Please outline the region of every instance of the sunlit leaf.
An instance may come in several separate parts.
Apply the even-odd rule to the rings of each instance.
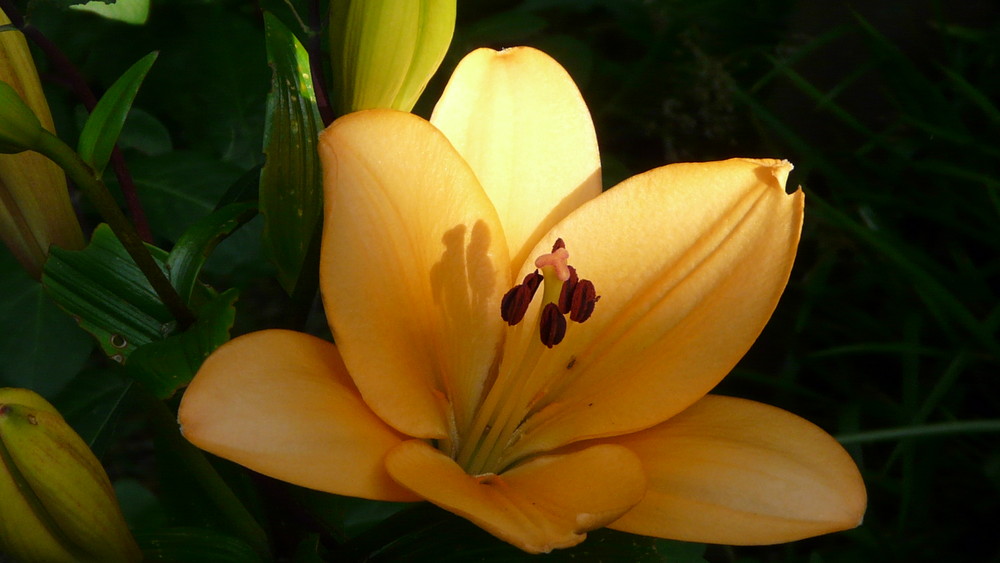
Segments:
[[[268,60],[273,69],[272,87],[268,97],[264,143],[266,163],[261,172],[260,189],[260,209],[264,219],[264,245],[266,254],[277,268],[279,281],[288,293],[295,292],[305,262],[314,248],[322,204],[320,169],[316,148],[319,132],[323,127],[313,89],[308,54],[292,33],[273,15],[265,13],[265,26]]]
[[[82,328],[93,335],[107,356],[121,363],[125,362],[130,354],[140,346],[164,338],[174,330],[175,322],[148,282],[107,225],[102,224],[96,229],[89,245],[83,251],[70,251],[54,248],[44,270],[43,284],[53,300],[76,319]],[[160,249],[147,245],[153,256],[163,266],[168,255]]]
[[[235,317],[234,305],[239,292],[233,289],[220,294],[196,311],[197,320],[187,331],[162,340],[146,344],[134,351],[129,358],[128,368],[130,375],[158,397],[163,399],[168,398],[179,388],[189,383],[206,357],[219,346],[229,339],[229,332]]]
[[[126,71],[108,90],[100,100],[88,119],[80,135],[78,146],[78,152],[83,159],[100,174],[108,162],[115,144],[122,129],[129,110],[143,80],[157,58],[158,53],[154,52],[142,58]]]

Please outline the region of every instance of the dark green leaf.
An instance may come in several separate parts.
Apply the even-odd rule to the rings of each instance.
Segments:
[[[135,537],[143,553],[145,561],[160,561],[194,563],[252,563],[264,560],[246,543],[225,534],[204,528],[189,528],[185,527],[157,531],[136,533]]]
[[[53,247],[43,275],[43,285],[53,300],[77,320],[82,328],[94,336],[107,356],[123,364],[139,346],[164,338],[172,332],[175,326],[174,320],[126,251],[107,225],[102,224],[96,229],[89,245],[83,251],[67,251]],[[147,245],[156,260],[163,264],[167,254],[154,246]]]
[[[124,377],[121,370],[104,368],[85,370],[74,378],[52,402],[66,420],[87,443],[98,457],[102,456],[112,441],[126,397],[133,384],[131,380]]]
[[[130,375],[161,399],[169,398],[178,389],[191,381],[204,359],[219,346],[229,339],[229,332],[235,317],[234,305],[239,291],[232,289],[217,296],[196,311],[197,319],[193,326],[183,333],[144,345],[132,353],[127,367]]]
[[[264,220],[264,250],[278,269],[278,279],[287,292],[294,293],[300,282],[300,273],[314,248],[322,207],[321,175],[316,146],[322,123],[317,107],[307,53],[292,33],[271,14],[264,13],[268,59],[273,69],[272,88],[268,96],[264,142],[266,162],[261,174],[259,203]]]
[[[463,518],[427,504],[417,505],[390,518],[345,545],[343,557],[369,561],[391,561],[404,560],[412,562],[456,563],[470,561],[485,563],[499,563],[525,561],[575,562],[627,561],[637,563],[703,563],[704,545],[669,541],[605,529],[589,532],[586,540],[572,548],[555,550],[546,555],[530,555],[494,537]]]
[[[88,119],[80,135],[78,151],[82,159],[93,167],[99,175],[106,165],[123,126],[129,110],[143,80],[157,57],[157,53],[153,52],[139,60],[122,75],[102,97]]]
[[[45,295],[42,286],[28,275],[5,247],[0,246],[0,314],[5,326],[0,332],[0,386],[29,388],[50,399],[66,386],[87,360],[93,345],[85,333]]]
[[[187,230],[179,239],[170,253],[167,262],[171,282],[185,301],[189,303],[199,272],[215,246],[235,230],[256,215],[256,205],[251,203],[238,203],[227,206],[204,217]]]

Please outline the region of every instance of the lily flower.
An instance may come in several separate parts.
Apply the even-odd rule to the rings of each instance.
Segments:
[[[474,51],[458,66],[430,121],[389,109],[353,113],[336,121],[320,136],[325,190],[325,218],[320,267],[324,304],[336,344],[295,332],[268,330],[238,337],[209,356],[185,394],[178,414],[185,437],[201,448],[272,477],[323,491],[378,500],[433,502],[529,553],[576,545],[598,527],[679,540],[732,544],[778,543],[855,527],[866,505],[865,488],[853,460],[829,434],[789,412],[747,400],[707,394],[749,349],[770,316],[789,277],[802,223],[804,195],[784,188],[791,165],[785,161],[743,159],[669,165],[640,174],[601,194],[598,145],[589,113],[572,79],[553,59],[531,48]]]

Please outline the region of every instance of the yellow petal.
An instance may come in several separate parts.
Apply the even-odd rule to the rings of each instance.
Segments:
[[[449,139],[472,167],[497,209],[506,233],[515,272],[528,257],[528,252],[548,229],[582,203],[597,196],[601,190],[600,162],[596,137],[589,112],[573,80],[559,64],[547,55],[532,48],[518,47],[497,52],[489,49],[479,49],[466,56],[456,69],[434,112],[431,120]]]
[[[185,437],[200,448],[274,478],[322,491],[379,500],[415,501],[412,494],[398,486],[385,472],[383,462],[384,453],[405,439],[375,416],[365,405],[347,374],[336,347],[328,342],[300,333],[278,330],[268,330],[242,336],[222,346],[207,359],[184,394],[179,411],[179,420]]]
[[[454,436],[454,422],[469,418],[489,374],[502,334],[498,300],[510,284],[506,243],[496,213],[471,170],[439,131],[415,115],[388,110],[372,110],[344,116],[321,135],[320,152],[324,173],[326,213],[321,256],[321,284],[327,315],[350,373],[369,406],[396,429],[415,437],[446,439]]]
[[[50,244],[71,250],[83,249],[84,239],[67,191],[65,175],[60,167],[39,153],[23,152],[18,154],[0,154],[0,237],[31,275],[39,279]],[[27,44],[21,31],[10,30],[0,32],[0,80],[9,83],[36,115],[42,126],[51,132],[55,131],[49,109]],[[0,27],[11,22],[0,9]]]
[[[699,399],[725,376],[753,343],[771,314],[788,279],[802,224],[803,192],[787,195],[783,187],[791,166],[788,162],[736,159],[719,162],[669,165],[630,179],[593,200],[552,229],[534,253],[548,252],[555,237],[562,237],[580,277],[592,280],[600,297],[592,317],[583,324],[570,323],[565,340],[544,355],[524,396],[540,398],[517,446],[523,452],[544,451],[572,441],[635,431],[660,423]],[[528,345],[535,346],[535,333],[511,338],[505,356],[517,358]]]
[[[786,411],[756,402],[720,396],[708,396],[670,421],[642,432],[608,440],[632,449],[642,460],[651,483],[643,501],[610,527],[628,532],[687,541],[742,545],[781,543],[855,527],[861,523],[866,504],[865,486],[852,459],[833,438],[812,424]]]
[[[469,476],[451,459],[422,441],[411,440],[393,449],[386,455],[386,465],[393,478],[428,500],[471,521],[497,537],[531,553],[541,553],[578,544],[585,539],[587,531],[601,527],[615,520],[643,497],[646,482],[639,460],[628,449],[613,445],[599,445],[565,454],[537,457],[499,475]]]

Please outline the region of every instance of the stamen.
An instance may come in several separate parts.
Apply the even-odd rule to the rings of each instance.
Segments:
[[[575,268],[571,266],[567,266],[570,272],[570,275],[568,279],[564,281],[560,293],[558,303],[559,309],[563,314],[567,314],[570,312],[575,288],[579,282],[579,279]]]
[[[581,323],[589,319],[594,310],[596,303],[600,298],[596,293],[595,287],[591,281],[585,279],[579,281],[574,288],[572,296],[569,314],[571,320]]]
[[[522,284],[516,285],[503,296],[501,303],[501,316],[503,320],[507,322],[509,326],[515,325],[522,320],[534,295],[544,277],[536,271],[525,276]]]
[[[540,332],[541,342],[549,348],[551,348],[562,341],[565,336],[567,325],[565,318],[555,303],[547,303],[544,307],[541,313],[540,324]]]

